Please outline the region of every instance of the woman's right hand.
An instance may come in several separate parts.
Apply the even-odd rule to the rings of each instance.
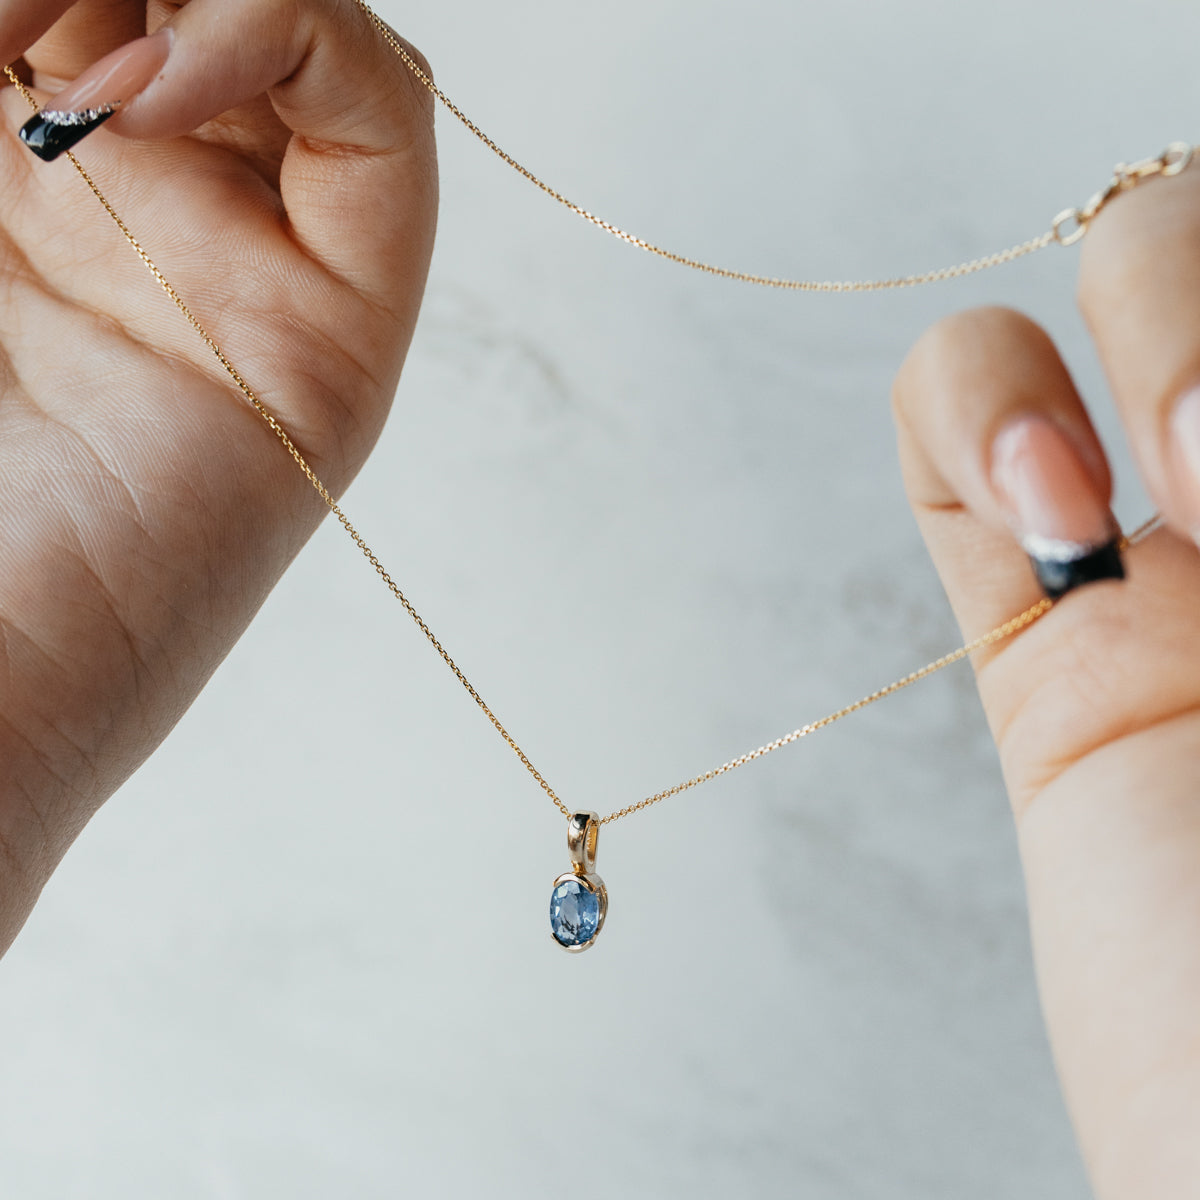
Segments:
[[[1057,1067],[1086,1162],[1100,1200],[1195,1200],[1200,1191],[1200,558],[1194,538],[1200,537],[1200,164],[1172,178],[1153,178],[1120,195],[1095,217],[1082,244],[1079,297],[1147,489],[1167,523],[1125,554],[1126,579],[1089,582],[1070,591],[1027,631],[976,655],[976,675],[1011,797],[1026,878],[1039,988]],[[966,638],[972,639],[1036,603],[1041,595],[1025,552],[1041,558],[1043,577],[1068,574],[1064,561],[1088,562],[1090,574],[1114,574],[1109,468],[1085,407],[1049,335],[1019,312],[993,308],[960,313],[937,324],[918,341],[898,374],[893,397],[909,497]]]

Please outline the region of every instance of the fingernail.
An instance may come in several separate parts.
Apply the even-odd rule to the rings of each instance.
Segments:
[[[1029,556],[1037,578],[1047,596],[1054,600],[1080,585],[1100,580],[1125,578],[1118,545],[1119,535],[1107,503],[1072,440],[1053,422],[1037,415],[1025,415],[1011,422],[996,436],[992,449],[992,483],[1014,531]]]
[[[1196,385],[1184,393],[1177,402],[1170,422],[1174,445],[1171,452],[1175,489],[1183,516],[1193,540],[1200,544],[1200,385]]]
[[[165,29],[130,43],[102,58],[59,93],[21,127],[19,137],[40,158],[51,161],[76,144],[115,113],[119,107],[147,86],[161,70],[170,48],[171,30]]]

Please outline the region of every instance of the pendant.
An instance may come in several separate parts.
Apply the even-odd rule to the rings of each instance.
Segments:
[[[558,944],[569,952],[580,952],[592,946],[604,923],[607,909],[607,893],[604,881],[594,872],[600,820],[595,812],[578,812],[568,819],[568,850],[573,868],[554,879],[550,908],[551,933]]]

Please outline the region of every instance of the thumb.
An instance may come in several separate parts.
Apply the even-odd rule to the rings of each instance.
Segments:
[[[20,138],[41,158],[52,160],[100,126],[129,140],[181,137],[223,113],[266,93],[279,119],[292,133],[280,173],[280,190],[295,237],[312,256],[355,285],[387,301],[406,294],[398,284],[406,262],[428,258],[406,240],[432,223],[415,219],[437,203],[432,98],[383,39],[372,13],[354,0],[190,0],[159,30],[109,53],[59,93],[21,129]],[[416,62],[429,74],[418,52],[405,46]]]

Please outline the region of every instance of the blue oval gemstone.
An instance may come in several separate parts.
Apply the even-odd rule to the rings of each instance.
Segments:
[[[599,893],[582,880],[570,879],[564,881],[553,889],[550,906],[550,918],[553,935],[560,944],[567,947],[579,946],[589,941],[595,935],[600,915],[600,904]]]

